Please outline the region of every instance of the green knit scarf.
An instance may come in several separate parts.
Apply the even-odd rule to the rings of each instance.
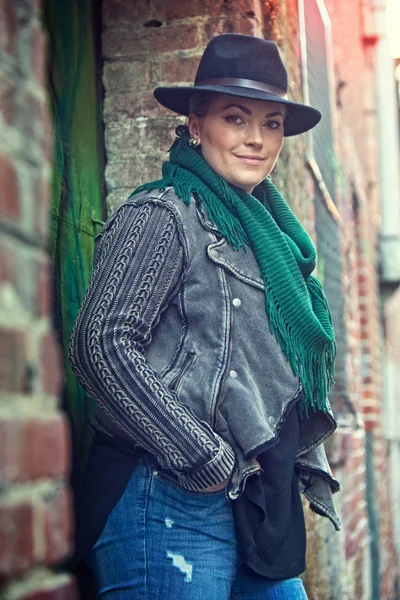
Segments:
[[[255,188],[252,195],[241,189],[232,186],[214,172],[198,150],[190,147],[187,127],[179,126],[176,131],[178,136],[170,150],[170,161],[164,163],[162,169],[163,179],[142,185],[132,195],[142,191],[173,186],[176,193],[187,205],[191,203],[191,194],[197,194],[205,205],[209,218],[235,250],[249,246],[253,251],[259,266],[265,289],[266,307],[271,332],[275,335],[296,376],[301,380],[303,391],[300,407],[300,416],[309,416],[309,409],[328,411],[327,393],[333,381],[336,347],[330,311],[320,282],[311,274],[316,264],[316,251],[312,241],[278,190],[269,178]]]

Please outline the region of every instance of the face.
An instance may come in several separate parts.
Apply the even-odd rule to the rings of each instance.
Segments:
[[[276,162],[282,147],[283,139],[283,130],[284,108],[282,104],[230,96],[221,94],[213,100],[206,115],[199,117],[191,113],[188,120],[189,133],[201,146],[202,153],[205,159],[216,173],[226,179],[229,183],[250,193],[272,170]]]

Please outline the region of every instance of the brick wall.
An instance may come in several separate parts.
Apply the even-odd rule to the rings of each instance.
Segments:
[[[387,466],[389,458],[382,430],[383,398],[381,319],[381,298],[379,284],[379,260],[378,249],[380,220],[376,101],[375,96],[374,48],[363,41],[363,35],[360,3],[327,2],[332,21],[332,27],[336,82],[341,82],[341,95],[337,121],[342,179],[342,212],[346,219],[342,225],[348,252],[353,252],[356,261],[349,272],[349,281],[358,288],[358,320],[354,310],[346,319],[356,344],[352,345],[349,359],[353,361],[354,351],[358,354],[357,363],[352,366],[358,390],[353,402],[361,414],[365,429],[365,494],[349,485],[346,492],[352,507],[351,512],[346,514],[346,519],[350,519],[348,538],[354,562],[358,562],[357,545],[369,543],[373,558],[370,583],[372,597],[395,598],[395,585],[398,578],[398,559],[394,547],[392,509],[390,499],[391,483]],[[367,507],[368,527],[363,536],[359,513]],[[350,485],[353,480],[352,453],[345,470]],[[356,580],[362,585],[362,576]]]
[[[65,482],[68,470],[69,454],[67,425],[58,407],[57,397],[62,380],[58,348],[51,326],[51,274],[46,248],[51,168],[51,129],[47,108],[47,98],[44,82],[44,60],[45,42],[38,17],[39,1],[0,0],[0,422],[0,596],[6,600],[69,600],[75,598],[74,585],[67,575],[53,572],[52,567],[64,559],[71,548],[70,494]]]
[[[337,185],[339,207],[342,218],[340,226],[343,269],[343,295],[346,332],[346,397],[356,411],[355,418],[338,405],[339,429],[328,446],[331,463],[344,488],[339,501],[344,527],[344,557],[341,594],[334,597],[395,599],[395,583],[398,578],[398,561],[394,546],[392,508],[390,500],[391,482],[387,466],[389,457],[382,430],[383,396],[383,382],[381,376],[381,336],[378,241],[380,219],[376,122],[374,48],[363,43],[360,4],[326,0],[332,26],[335,96],[336,100],[335,125],[338,164]],[[332,543],[324,539],[322,546]]]
[[[192,84],[199,59],[206,44],[211,37],[224,31],[239,32],[260,35],[263,27],[263,17],[258,0],[209,1],[205,0],[132,2],[128,0],[105,0],[103,4],[103,31],[102,45],[105,62],[104,69],[105,104],[104,108],[105,138],[107,157],[106,180],[108,192],[108,205],[111,212],[141,183],[159,178],[161,165],[174,138],[175,127],[183,120],[155,102],[152,92],[156,86],[178,82]]]

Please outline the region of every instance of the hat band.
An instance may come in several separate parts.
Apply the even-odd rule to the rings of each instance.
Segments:
[[[284,99],[288,99],[287,93],[283,90],[277,87],[267,84],[253,80],[246,79],[240,78],[214,78],[210,79],[202,80],[195,82],[195,87],[200,87],[212,85],[231,86],[249,88],[255,89],[268,92],[278,96]]]

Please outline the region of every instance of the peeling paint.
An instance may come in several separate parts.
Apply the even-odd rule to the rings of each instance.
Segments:
[[[186,583],[190,583],[192,580],[193,565],[185,560],[182,555],[173,553],[167,550],[167,555],[172,561],[173,566],[179,569],[181,573],[185,575],[184,580]]]

